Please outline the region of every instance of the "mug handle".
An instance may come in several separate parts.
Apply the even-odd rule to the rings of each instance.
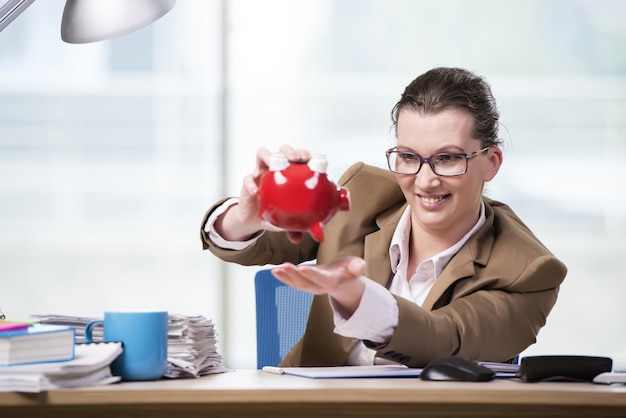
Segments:
[[[86,343],[90,343],[94,342],[93,339],[92,334],[92,330],[94,326],[99,324],[103,324],[104,322],[105,321],[99,319],[97,320],[93,320],[88,323],[85,328],[84,335],[85,341]]]

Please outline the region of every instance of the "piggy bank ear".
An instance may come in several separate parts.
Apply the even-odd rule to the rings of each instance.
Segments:
[[[313,223],[309,229],[309,232],[314,239],[319,242],[322,242],[324,238],[324,234],[323,230],[324,224],[320,221]]]
[[[322,174],[326,174],[328,165],[327,159],[325,155],[317,154],[312,156],[312,158],[308,161],[307,165],[308,165],[310,170],[314,172]]]
[[[287,168],[290,164],[287,158],[284,154],[279,153],[275,153],[270,156],[269,171],[281,171]]]

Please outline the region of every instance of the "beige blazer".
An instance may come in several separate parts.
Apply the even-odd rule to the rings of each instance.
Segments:
[[[377,350],[377,355],[413,367],[422,367],[434,359],[454,355],[481,361],[508,361],[536,341],[536,337],[556,301],[559,287],[566,274],[566,267],[541,243],[507,205],[485,198],[486,222],[466,243],[443,270],[421,307],[411,301],[396,296],[399,307],[399,322],[391,340],[383,345],[365,341],[366,346]],[[211,242],[204,230],[207,217],[222,201],[208,211],[202,223],[201,234],[204,247],[223,260],[248,265],[279,264],[286,261],[297,263],[317,259],[319,265],[346,255],[360,256],[366,260],[365,276],[387,287],[392,274],[389,256],[389,247],[393,234],[407,203],[392,173],[358,162],[348,169],[338,182],[350,191],[351,211],[337,213],[325,227],[325,239],[320,245],[307,236],[300,245],[292,245],[281,232],[265,232],[254,245],[240,251],[224,250]],[[284,366],[331,366],[343,364],[357,340],[336,335],[333,331],[333,317],[327,295],[314,297],[305,334],[280,364]]]

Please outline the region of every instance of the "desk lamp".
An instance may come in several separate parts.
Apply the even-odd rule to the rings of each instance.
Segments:
[[[66,0],[61,26],[61,37],[64,42],[78,44],[95,42],[112,38],[126,34],[150,24],[166,14],[175,5],[175,0]],[[0,9],[0,32],[35,1],[36,0],[5,0]]]

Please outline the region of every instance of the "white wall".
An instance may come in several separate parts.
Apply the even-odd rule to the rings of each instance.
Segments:
[[[626,143],[626,63],[623,52],[625,3],[610,1],[483,1],[317,0],[228,0],[227,85],[222,85],[220,1],[179,0],[172,12],[148,28],[112,41],[86,45],[64,45],[58,34],[63,1],[37,2],[0,35],[0,308],[11,318],[24,318],[33,313],[100,313],[107,309],[157,307],[188,314],[201,313],[215,319],[221,342],[219,348],[229,367],[255,367],[253,268],[225,265],[200,249],[198,226],[205,209],[224,193],[237,195],[243,175],[252,170],[255,150],[260,144],[274,149],[286,142],[328,155],[334,179],[356,159],[383,166],[385,149],[391,145],[389,112],[404,88],[416,75],[436,65],[464,66],[484,75],[492,84],[502,115],[506,162],[489,188],[489,196],[508,202],[570,270],[558,302],[537,342],[526,354],[593,354],[613,356],[618,367],[626,368],[623,290],[625,284],[620,262],[626,251],[626,192],[623,186]],[[219,107],[225,91],[227,108]],[[222,145],[228,158],[222,161]]]

